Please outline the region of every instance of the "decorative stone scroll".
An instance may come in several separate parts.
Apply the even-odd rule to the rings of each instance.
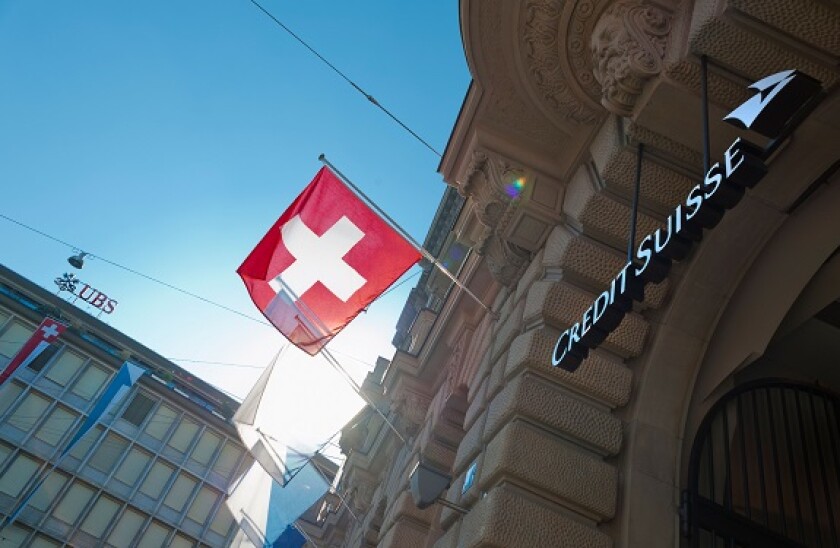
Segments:
[[[648,81],[658,75],[663,70],[663,60],[671,27],[671,14],[659,7],[639,0],[621,0],[608,8],[595,25],[590,44],[593,58],[593,72],[602,89],[601,103],[605,108],[621,116],[630,116]]]
[[[507,286],[514,283],[526,264],[530,256],[528,251],[507,240],[504,235],[519,202],[505,190],[513,188],[512,184],[524,177],[524,171],[495,155],[491,156],[483,150],[476,150],[459,190],[466,198],[472,198],[476,205],[476,214],[484,229],[476,247],[476,253],[486,256],[489,268],[496,279]]]

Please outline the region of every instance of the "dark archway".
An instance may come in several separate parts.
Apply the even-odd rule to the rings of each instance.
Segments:
[[[712,407],[700,426],[691,452],[688,489],[684,495],[684,532],[690,536],[692,548],[719,547],[793,547],[840,546],[840,396],[815,385],[776,379],[763,379],[738,386],[723,397]]]

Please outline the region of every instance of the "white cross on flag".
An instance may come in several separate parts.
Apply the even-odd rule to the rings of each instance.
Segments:
[[[242,278],[253,301],[271,323],[294,344],[313,356],[361,311],[420,259],[420,253],[360,199],[325,166],[272,227],[237,270]]]

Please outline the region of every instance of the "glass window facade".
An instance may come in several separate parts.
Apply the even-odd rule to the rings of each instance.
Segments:
[[[14,356],[31,336],[34,332],[35,328],[18,321],[14,320],[9,325],[8,323],[0,334],[0,355],[10,359]]]
[[[185,401],[184,396],[150,379],[144,379],[69,450],[68,457],[52,470],[14,526],[6,528],[2,534],[16,546],[91,545],[156,547],[163,546],[227,546],[234,534],[233,520],[223,503],[224,493],[230,489],[246,455],[232,426]],[[121,363],[104,361],[100,353],[94,358],[76,348],[71,340],[59,339],[53,356],[11,378],[0,389],[0,514],[8,512],[33,483],[40,470],[48,470],[92,408]],[[16,351],[13,344],[23,344],[35,328],[11,315],[4,320],[0,309],[0,339],[6,352]]]
[[[53,512],[53,516],[62,521],[71,525],[75,523],[93,497],[94,497],[95,491],[91,486],[76,480],[65,493],[61,500]]]
[[[122,418],[135,426],[140,426],[149,414],[155,403],[153,399],[141,393],[137,393],[123,413]]]
[[[92,400],[98,393],[100,389],[110,377],[110,373],[100,366],[92,365],[85,369],[73,385],[72,393],[85,400]]]
[[[36,392],[29,392],[23,399],[7,421],[10,425],[25,433],[29,433],[42,416],[51,403],[48,398]]]
[[[79,371],[86,360],[83,356],[69,350],[65,350],[53,363],[46,372],[45,377],[50,380],[61,386],[65,386],[75,374]]]

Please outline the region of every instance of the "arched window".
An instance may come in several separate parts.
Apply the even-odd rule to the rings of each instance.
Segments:
[[[818,386],[774,379],[763,379],[736,387],[713,406],[701,424],[693,445],[690,459],[688,488],[684,495],[685,531],[690,536],[692,548],[793,547],[840,546],[840,397]]]

